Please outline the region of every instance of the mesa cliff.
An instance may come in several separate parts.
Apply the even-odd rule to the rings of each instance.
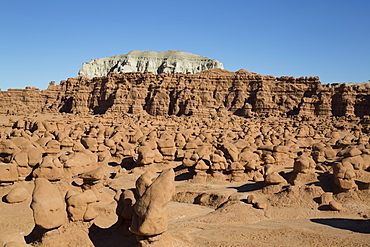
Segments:
[[[150,72],[130,72],[121,74],[113,72],[105,76],[90,78],[80,76],[61,81],[58,86],[52,81],[46,90],[40,90],[36,88],[16,89],[11,89],[7,91],[0,91],[0,114],[27,114],[53,112],[80,114],[107,114],[120,115],[128,113],[135,114],[149,114],[155,116],[166,116],[170,115],[185,116],[213,117],[233,114],[246,117],[291,116],[296,116],[304,118],[317,117],[361,117],[370,115],[370,88],[365,84],[350,85],[346,84],[322,84],[317,77],[303,77],[297,78],[285,76],[281,77],[265,76],[250,72],[243,69],[236,72],[232,72],[220,69],[211,69],[196,74],[168,73],[155,74]]]
[[[82,76],[90,78],[105,76],[112,72],[122,73],[129,72],[151,72],[156,74],[165,73],[189,73],[194,74],[205,70],[217,68],[223,69],[223,64],[216,60],[186,52],[171,50],[165,52],[143,51],[133,50],[127,54],[97,59],[92,59],[91,63],[84,63],[79,72],[79,76]]]

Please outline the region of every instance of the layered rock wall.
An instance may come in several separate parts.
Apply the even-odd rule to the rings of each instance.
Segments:
[[[223,64],[216,60],[201,56],[195,55],[190,53],[172,50],[164,52],[142,51],[134,50],[125,55],[121,55],[97,59],[93,59],[90,63],[84,63],[78,75],[90,78],[105,76],[112,72],[120,73],[133,72],[151,72],[156,74],[165,73],[190,73],[194,74],[205,70],[217,68],[223,69]]]
[[[265,76],[243,70],[232,72],[220,69],[213,69],[194,74],[170,73],[155,74],[150,72],[111,73],[107,76],[91,78],[83,77],[70,78],[56,86],[52,82],[47,90],[40,91],[34,88],[0,91],[1,114],[26,114],[40,112],[62,112],[78,114],[109,114],[120,115],[128,113],[137,114],[146,113],[155,116],[180,115],[206,117],[220,116],[232,114],[248,117],[261,116],[282,116],[297,115],[303,117],[318,117],[341,116],[349,117],[370,115],[370,87],[361,84],[357,85],[340,84],[336,85],[325,85],[321,84],[318,77],[300,77],[302,78]]]

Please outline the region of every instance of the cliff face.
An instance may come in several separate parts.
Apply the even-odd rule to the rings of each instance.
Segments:
[[[127,113],[138,114],[145,113],[155,116],[178,115],[190,115],[202,117],[223,116],[229,114],[234,114],[247,117],[262,116],[284,116],[295,115],[306,117],[345,116],[349,117],[370,115],[370,88],[363,84],[355,85],[340,84],[336,85],[322,85],[317,77],[300,77],[302,78],[265,76],[243,70],[232,72],[219,69],[214,69],[195,74],[184,74],[180,73],[172,74],[165,73],[159,74],[135,72],[119,74],[111,73],[107,76],[90,79],[86,77],[69,78],[58,85],[51,84],[47,90],[29,89],[20,90],[0,91],[0,97],[1,113],[18,114],[41,112],[63,112],[79,114],[108,114],[121,115]]]
[[[78,75],[90,78],[105,76],[112,72],[122,73],[129,72],[151,72],[156,74],[165,73],[190,73],[194,74],[208,69],[219,68],[223,69],[222,63],[216,60],[210,59],[206,57],[200,56],[185,52],[177,51],[156,52],[150,51],[140,51],[134,50],[125,55],[115,56],[97,59],[93,59],[90,63],[84,63]]]

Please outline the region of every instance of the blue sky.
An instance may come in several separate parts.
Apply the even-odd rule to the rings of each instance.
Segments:
[[[52,80],[57,82],[61,80],[76,76],[83,62],[88,62],[94,58],[125,54],[132,50],[150,50],[155,51],[178,50],[189,52],[221,61],[227,70],[235,71],[244,69],[265,75],[274,75],[305,76],[318,75],[323,83],[332,82],[362,82],[370,80],[370,0],[236,0],[222,1],[212,0],[164,1],[73,0],[56,1],[20,0],[0,2],[0,86],[2,90],[31,86],[45,89]]]

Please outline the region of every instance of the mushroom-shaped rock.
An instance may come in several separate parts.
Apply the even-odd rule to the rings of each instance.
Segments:
[[[354,182],[355,174],[353,167],[348,163],[335,162],[333,167],[334,173],[334,181],[337,186],[344,190],[349,190],[354,187],[356,187],[355,180]]]
[[[365,168],[366,166],[365,162],[362,155],[363,153],[362,151],[355,147],[350,147],[346,149],[340,152],[339,151],[339,155],[344,156],[344,159],[342,159],[342,164],[347,163],[351,165],[352,165],[355,170],[360,170]]]
[[[273,156],[275,160],[276,165],[282,165],[289,166],[293,165],[294,161],[290,156],[291,156],[290,149],[288,146],[278,145],[279,146],[274,146],[273,151]]]
[[[105,172],[103,168],[101,167],[100,167],[93,170],[83,173],[82,173],[80,177],[85,181],[95,181],[104,179],[105,175]]]
[[[56,140],[51,140],[47,142],[44,149],[45,149],[45,153],[50,154],[58,154],[60,151],[60,143]]]
[[[233,181],[238,182],[243,181],[244,177],[244,171],[245,169],[243,165],[242,165],[238,162],[231,162],[233,163],[229,164],[228,169],[231,173],[231,181]]]
[[[217,179],[218,180],[223,180],[224,178],[224,176],[223,171],[226,170],[227,166],[227,162],[225,157],[223,156],[223,152],[220,150],[216,150],[215,153],[211,154],[210,157],[211,161],[210,170],[213,178]]]
[[[83,137],[82,139],[81,137],[81,142],[84,146],[87,149],[93,152],[96,152],[98,149],[98,143],[96,138],[88,137]]]
[[[35,178],[35,185],[32,196],[32,201],[31,206],[33,213],[35,224],[44,229],[53,229],[59,227],[67,222],[66,203],[65,205],[64,199],[57,188],[46,179],[44,178]]]
[[[98,200],[95,194],[92,190],[87,190],[82,193],[72,192],[73,191],[68,191],[66,196],[67,206],[67,210],[69,218],[73,221],[86,220],[90,220],[94,219],[97,215],[92,205],[90,205]]]
[[[103,186],[103,179],[105,179],[105,172],[103,168],[102,167],[98,167],[98,168],[92,170],[81,174],[81,176],[80,176],[83,180],[83,189],[87,190],[92,188],[99,189]]]
[[[99,144],[97,153],[98,159],[99,162],[103,162],[108,163],[111,159],[111,152],[110,152],[108,147],[103,144]]]
[[[175,191],[175,187],[174,180],[175,174],[172,169],[168,169],[163,171],[157,178],[145,191],[135,204],[134,209],[135,213],[133,217],[131,226],[130,231],[137,235],[145,236],[149,236],[158,235],[166,231],[168,226],[166,211],[166,206],[171,199]]]
[[[184,157],[182,162],[182,166],[185,167],[189,167],[187,168],[194,166],[197,162],[199,158],[199,155],[194,151],[187,151],[186,153],[185,151]]]
[[[193,178],[193,181],[196,182],[206,182],[207,178],[207,171],[209,168],[209,167],[205,162],[205,161],[201,159],[196,163],[195,168],[195,174]]]
[[[308,173],[312,173],[314,170],[316,166],[314,160],[307,155],[306,154],[302,154],[297,157],[294,162],[294,166],[293,168],[294,172],[303,173],[307,174]]]
[[[163,156],[165,160],[173,160],[177,149],[176,148],[174,140],[171,138],[170,138],[163,140],[159,140],[158,143],[158,148],[160,152]]]
[[[362,153],[359,149],[355,147],[353,147],[343,150],[343,152],[340,152],[339,155],[341,155],[345,157],[352,157],[357,156],[362,154]]]
[[[222,149],[224,152],[226,158],[229,159],[233,162],[237,162],[238,161],[239,151],[237,147],[231,143],[229,142],[225,142],[222,147]]]
[[[276,172],[275,173],[273,165],[269,164],[265,166],[265,170],[264,179],[265,183],[269,185],[272,184],[277,184],[284,183],[285,181],[285,179],[280,175]]]

